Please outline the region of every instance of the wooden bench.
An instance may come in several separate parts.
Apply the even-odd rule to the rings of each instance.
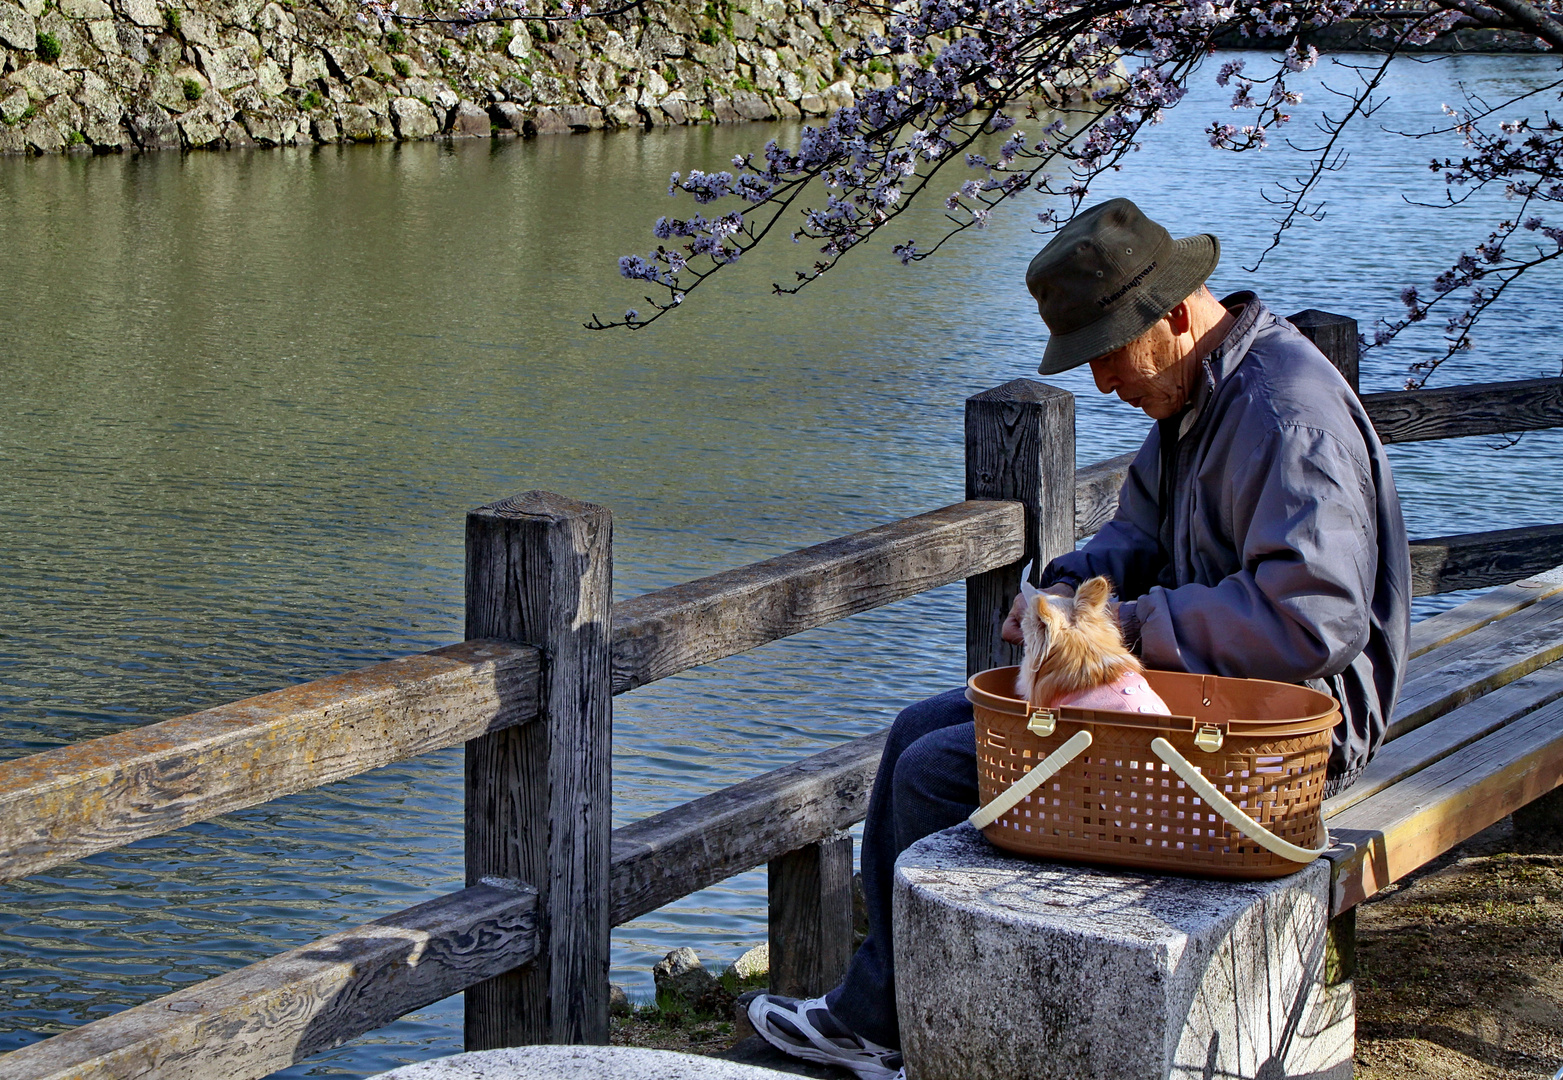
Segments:
[[[1493,590],[1463,605],[1413,625],[1408,675],[1394,716],[1389,739],[1353,785],[1324,805],[1334,847],[1327,855],[1332,871],[1331,914],[1338,920],[1337,947],[1345,946],[1356,905],[1482,830],[1543,797],[1563,783],[1563,627],[1563,572],[1563,568]]]
[[[468,1049],[537,1041],[599,1041],[606,1037],[608,930],[730,876],[768,864],[774,988],[814,994],[835,983],[850,952],[852,843],[841,832],[862,820],[885,734],[868,735],[617,829],[611,829],[605,726],[612,695],[964,578],[967,584],[967,660],[971,671],[1015,661],[998,630],[1025,561],[1045,561],[1096,531],[1111,514],[1127,458],[1075,468],[1073,397],[1025,379],[968,400],[966,502],[611,605],[607,595],[610,520],[606,510],[537,492],[468,514],[468,636],[473,640],[0,765],[0,879],[15,878],[446,746],[467,745],[469,886],[0,1057],[0,1080],[97,1077],[258,1078],[465,989]],[[1348,959],[1353,905],[1560,782],[1563,746],[1550,736],[1552,665],[1563,653],[1563,597],[1550,580],[1513,582],[1563,563],[1563,524],[1416,540],[1411,552],[1417,595],[1500,585],[1492,594],[1417,626],[1417,656],[1390,742],[1359,783],[1329,806],[1331,830],[1348,843],[1332,852],[1336,953]],[[1364,396],[1364,404],[1387,443],[1563,426],[1563,378]],[[1355,322],[1305,312],[1295,318],[1348,373],[1355,372]],[[523,791],[527,805],[492,798],[495,792]]]

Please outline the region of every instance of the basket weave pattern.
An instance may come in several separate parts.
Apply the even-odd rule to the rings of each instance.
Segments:
[[[1298,865],[1263,848],[1233,829],[1152,752],[1150,743],[1158,734],[1167,740],[1231,801],[1279,837],[1306,848],[1322,841],[1321,805],[1330,745],[1330,731],[1294,736],[1245,737],[1233,731],[1214,754],[1197,749],[1193,733],[1091,724],[1092,746],[983,832],[998,846],[1025,854],[1220,877],[1265,878],[1294,872]],[[1041,738],[1027,729],[1026,717],[977,706],[975,710],[980,792],[984,804],[993,799],[1084,726],[1061,720],[1052,735]]]

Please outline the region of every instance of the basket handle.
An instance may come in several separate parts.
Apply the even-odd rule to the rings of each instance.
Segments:
[[[1278,837],[1229,800],[1165,739],[1158,737],[1152,741],[1151,748],[1176,774],[1235,829],[1271,852],[1291,861],[1303,864],[1312,862],[1329,849],[1329,845],[1313,849],[1304,848]]]
[[[1089,730],[1083,729],[1072,736],[1003,792],[970,815],[969,822],[978,829],[984,829],[1009,811],[1091,745],[1092,737]]]

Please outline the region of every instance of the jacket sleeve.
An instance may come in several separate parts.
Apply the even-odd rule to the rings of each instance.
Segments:
[[[1164,557],[1160,551],[1158,497],[1160,473],[1160,438],[1155,426],[1131,463],[1122,488],[1115,516],[1079,550],[1054,558],[1045,569],[1040,582],[1043,588],[1061,581],[1075,587],[1089,578],[1103,574],[1114,583],[1116,594],[1123,598],[1141,597],[1156,582]]]
[[[1328,430],[1285,424],[1265,434],[1227,479],[1224,497],[1241,568],[1212,585],[1191,584],[1172,589],[1153,587],[1138,600],[1134,613],[1140,623],[1142,658],[1152,668],[1297,682],[1339,674],[1362,650],[1368,639],[1377,560],[1375,494],[1367,464]]]

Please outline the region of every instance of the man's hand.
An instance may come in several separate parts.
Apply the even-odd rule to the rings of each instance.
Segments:
[[[1016,596],[1001,630],[1001,640],[1017,645],[1024,645],[1024,640],[1021,628],[1021,618],[1025,609],[1025,598],[1023,594]],[[1064,597],[1073,597],[1075,589],[1066,583],[1061,582],[1040,591],[1046,594]]]

